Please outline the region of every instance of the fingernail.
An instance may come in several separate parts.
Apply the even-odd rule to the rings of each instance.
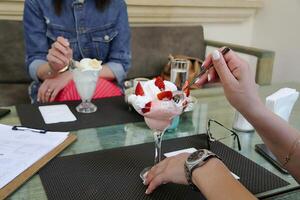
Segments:
[[[39,100],[41,99],[37,99],[37,102],[41,101]]]
[[[149,194],[148,188],[145,193],[145,194]]]
[[[143,184],[146,185],[146,180],[143,180]]]
[[[208,82],[210,82],[211,78],[210,74],[208,72],[207,77]]]
[[[146,171],[143,175],[143,178],[146,179],[149,172],[150,171]]]
[[[220,58],[220,54],[218,50],[215,50],[212,55],[214,61],[215,60],[219,60]]]

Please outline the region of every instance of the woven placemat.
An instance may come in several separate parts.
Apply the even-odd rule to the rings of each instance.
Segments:
[[[52,131],[72,131],[87,128],[92,128],[134,122],[139,122],[143,121],[143,117],[136,112],[132,111],[129,111],[129,106],[125,103],[123,95],[119,97],[103,98],[104,99],[93,100],[93,103],[99,108],[95,113],[85,114],[76,112],[76,106],[80,104],[80,101],[74,101],[55,103],[56,104],[66,104],[70,109],[75,116],[76,116],[77,120],[73,122],[67,122],[51,124],[45,124],[41,114],[38,108],[39,105],[23,104],[15,106],[22,125],[27,127]],[[46,105],[52,105],[51,103]]]
[[[119,148],[56,158],[40,171],[40,176],[48,198],[51,200],[64,199],[62,200],[71,199],[75,200],[84,199],[92,200],[95,199],[122,199],[127,200],[140,199],[169,199],[173,200],[178,199],[205,199],[200,192],[196,192],[192,190],[187,186],[172,184],[167,184],[160,187],[150,196],[144,194],[146,189],[139,176],[140,171],[144,168],[153,164],[153,143],[137,145]],[[216,142],[211,146],[213,151],[219,155],[232,172],[240,176],[240,182],[254,194],[263,192],[288,185],[285,181],[236,152],[221,143]],[[207,147],[206,140],[206,135],[203,134],[199,135],[163,141],[163,151],[168,152],[180,149],[193,147],[198,148],[203,148]]]

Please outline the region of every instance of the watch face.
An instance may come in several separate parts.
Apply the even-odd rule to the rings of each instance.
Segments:
[[[187,162],[192,162],[199,159],[199,158],[203,158],[202,157],[205,153],[205,151],[203,150],[199,150],[193,153],[188,157]]]

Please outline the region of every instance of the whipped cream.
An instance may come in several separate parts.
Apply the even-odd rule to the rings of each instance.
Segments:
[[[132,105],[136,105],[139,109],[144,108],[146,103],[147,103],[150,101],[157,100],[157,93],[158,95],[161,91],[155,84],[155,80],[151,80],[141,83],[142,87],[144,91],[144,96],[137,95],[133,94],[129,95],[128,100],[128,102],[132,104]],[[177,91],[177,88],[175,84],[169,81],[164,81],[166,91]]]
[[[81,61],[76,63],[77,67],[81,70],[83,71],[90,70],[97,70],[97,71],[102,69],[102,61],[100,60],[98,61],[97,59],[83,58]]]
[[[158,98],[158,94],[162,93],[162,90],[156,85],[155,84],[155,79],[151,80],[141,83],[141,85],[144,95],[134,94],[129,95],[128,100],[129,103],[132,104],[136,111],[140,113],[141,114],[143,114],[142,109],[148,106],[145,105],[150,102],[164,101],[168,101],[172,102],[175,106],[181,107],[182,106],[181,102],[179,106],[175,103],[173,99],[169,100],[159,100]],[[163,82],[165,87],[163,91],[170,91],[174,94],[177,90],[177,88],[175,84],[169,81],[164,80]],[[185,98],[186,100],[186,95]]]

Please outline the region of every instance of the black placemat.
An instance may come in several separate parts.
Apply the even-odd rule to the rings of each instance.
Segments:
[[[75,108],[79,105],[80,101],[71,101],[67,102],[55,103],[56,104],[67,104],[71,111],[76,116],[77,120],[73,122],[67,122],[51,124],[45,124],[41,114],[38,108],[39,105],[24,104],[15,106],[22,125],[27,127],[39,129],[43,129],[53,131],[72,131],[86,128],[90,128],[106,126],[126,123],[143,121],[143,118],[137,113],[133,111],[129,111],[129,106],[124,102],[124,97],[115,97],[92,100],[99,109],[94,113],[86,114],[78,113]]]
[[[75,200],[80,199],[86,199],[90,200],[97,199],[122,199],[127,200],[140,199],[204,199],[201,193],[193,191],[189,187],[175,184],[167,184],[160,187],[150,196],[144,195],[146,188],[142,183],[139,174],[142,169],[153,164],[153,156],[154,146],[152,142],[145,144],[93,152],[63,157],[59,157],[53,160],[44,168],[40,172],[40,176],[47,195],[50,200],[55,199],[71,199]],[[285,186],[289,184],[280,178],[224,145],[220,143],[215,143],[211,146],[213,151],[219,155],[230,169],[233,172],[240,176],[240,182],[246,186],[254,194]],[[205,134],[163,141],[163,151],[168,152],[180,149],[193,147],[198,148],[206,147]]]

